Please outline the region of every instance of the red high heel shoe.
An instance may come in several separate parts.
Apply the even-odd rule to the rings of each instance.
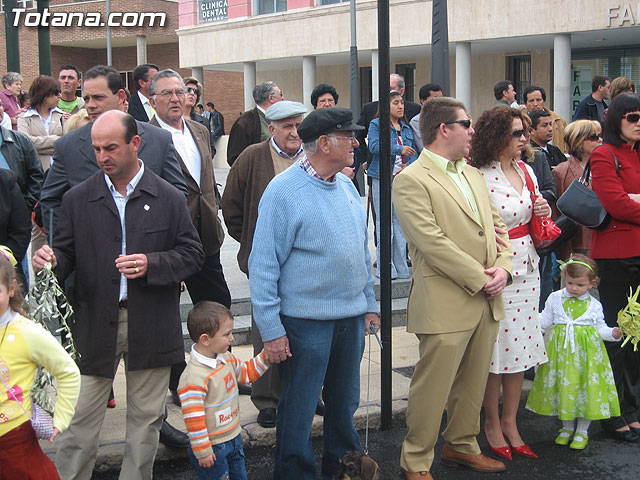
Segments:
[[[513,446],[511,447],[514,453],[524,456],[532,458],[537,459],[538,457],[531,449],[527,444],[523,444],[523,445],[517,447]]]
[[[499,456],[508,460],[512,460],[512,457],[511,448],[508,444],[502,447],[493,447],[489,442],[487,437],[487,441],[489,445],[490,449],[491,452]],[[483,434],[484,432],[486,438],[486,433],[483,428]]]

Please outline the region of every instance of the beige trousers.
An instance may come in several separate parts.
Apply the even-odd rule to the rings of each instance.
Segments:
[[[159,440],[159,431],[163,421],[166,395],[169,381],[170,366],[159,368],[134,371],[126,370],[127,405],[125,450],[119,478],[123,480],[140,480],[152,478],[153,465]],[[113,379],[96,376],[82,375],[80,395],[74,416],[68,429],[59,436],[55,463],[62,480],[90,480],[96,458],[100,431],[105,417],[106,407]],[[117,368],[120,358],[124,357],[126,368],[128,356],[128,310],[122,309],[119,316],[117,345],[114,369]]]
[[[429,471],[434,458],[434,448],[437,441],[443,413],[447,409],[447,426],[443,433],[444,440],[455,450],[467,454],[479,454],[480,450],[476,438],[480,429],[480,413],[487,380],[491,357],[499,325],[493,318],[487,302],[477,327],[467,331],[439,334],[418,334],[420,359],[416,365],[410,386],[406,419],[408,427],[408,433],[403,443],[400,466],[409,472]]]

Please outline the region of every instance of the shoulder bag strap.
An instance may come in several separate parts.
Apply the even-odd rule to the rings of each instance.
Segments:
[[[532,203],[533,201],[533,196],[536,195],[535,192],[535,187],[533,182],[529,174],[525,164],[522,160],[519,160],[518,163],[519,166],[523,172],[525,177],[525,180],[527,188],[530,192],[530,194],[532,197]]]

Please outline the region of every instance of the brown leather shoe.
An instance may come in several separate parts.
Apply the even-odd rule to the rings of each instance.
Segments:
[[[413,472],[408,472],[403,469],[403,471],[405,475],[407,480],[434,480],[432,476],[429,471]]]
[[[484,472],[498,472],[505,471],[506,469],[505,465],[501,462],[485,456],[481,454],[474,455],[464,454],[456,451],[447,444],[445,444],[442,451],[441,458],[441,464],[449,466],[454,466],[463,465],[475,471]]]

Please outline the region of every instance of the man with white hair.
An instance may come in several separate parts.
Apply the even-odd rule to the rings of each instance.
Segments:
[[[253,96],[256,107],[242,114],[234,123],[230,131],[227,150],[227,162],[231,167],[243,150],[250,145],[263,142],[270,138],[269,128],[269,124],[265,117],[266,110],[272,105],[284,99],[283,93],[276,83],[271,81],[267,81],[256,86],[253,90]]]

